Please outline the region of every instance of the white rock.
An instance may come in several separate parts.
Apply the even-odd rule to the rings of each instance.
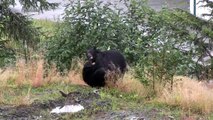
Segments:
[[[84,107],[82,105],[78,104],[76,105],[66,105],[63,107],[62,108],[58,107],[54,108],[50,113],[58,113],[56,114],[61,113],[74,113],[84,109]]]

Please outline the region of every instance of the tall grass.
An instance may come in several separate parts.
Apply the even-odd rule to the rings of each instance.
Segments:
[[[37,68],[35,72],[35,78],[33,79],[32,86],[34,87],[38,87],[42,85],[43,78],[44,72],[44,65],[43,67],[44,63],[44,60],[39,60],[37,63]]]
[[[106,75],[106,86],[110,88],[115,88],[123,92],[132,93],[138,94],[140,96],[147,96],[148,91],[146,90],[144,86],[139,80],[134,77],[134,70],[129,68],[129,71],[124,74],[124,76],[120,75],[120,71],[116,71],[108,72]]]
[[[210,85],[203,82],[199,82],[195,80],[185,77],[177,76],[179,77],[175,77],[175,79],[176,83],[172,91],[167,87],[163,90],[161,95],[159,97],[159,101],[166,104],[174,106],[179,106],[183,109],[188,111],[192,111],[202,113],[209,113],[213,112],[213,89],[212,89],[208,86]]]
[[[18,64],[16,69],[18,69],[17,73],[15,72],[17,71],[13,71],[14,73],[12,74],[17,74],[17,78],[14,78],[16,82],[17,85],[29,84],[33,87],[39,87],[45,84],[54,83],[60,82],[73,84],[86,85],[82,79],[81,73],[80,73],[83,67],[82,62],[78,61],[77,64],[78,67],[79,65],[79,69],[72,69],[65,75],[61,75],[57,70],[55,66],[56,65],[52,65],[49,70],[45,70],[44,65],[45,63],[43,59],[38,59],[40,60],[34,60],[27,63],[29,64],[26,64],[21,60],[17,62]]]
[[[82,71],[84,62],[80,60],[77,60],[74,65],[76,65],[71,68],[70,72],[69,70],[66,75],[61,75],[57,70],[54,64],[47,70],[45,70],[44,66],[45,62],[43,59],[39,59],[30,61],[29,60],[27,64],[26,64],[23,59],[17,60],[16,66],[12,68],[8,68],[0,73],[0,85],[1,83],[0,96],[4,96],[5,96],[5,92],[4,89],[6,88],[10,89],[11,87],[11,91],[7,92],[7,96],[14,96],[15,94],[13,90],[13,88],[21,87],[26,85],[32,87],[32,88],[36,88],[44,86],[48,86],[48,84],[54,83],[58,84],[63,83],[73,85],[86,85],[82,78]],[[138,80],[134,78],[133,73],[133,71],[128,71],[122,79],[120,79],[112,84],[111,83],[111,87],[114,87],[124,92],[133,92],[138,94],[143,95],[145,91],[143,86]],[[24,101],[29,99],[30,93],[19,96],[17,96],[17,101]],[[23,102],[18,102],[21,103],[25,103]],[[4,97],[0,98],[4,99]],[[110,79],[113,80],[113,78]]]
[[[33,98],[31,94],[31,88],[35,90],[37,88],[44,86],[48,86],[53,83],[56,84],[73,84],[86,85],[82,79],[82,77],[79,70],[83,67],[79,61],[79,63],[80,69],[74,69],[70,70],[67,75],[62,76],[59,72],[57,72],[56,68],[53,64],[50,69],[46,70],[44,67],[45,61],[42,59],[28,61],[27,65],[24,60],[20,59],[19,61],[18,59],[15,67],[11,67],[4,70],[0,70],[0,103],[7,104],[13,104],[18,105],[23,104],[27,105],[32,103],[33,102]]]
[[[9,68],[4,72],[0,75],[0,76],[4,76],[4,80],[3,81],[10,81],[12,77],[13,81],[15,81],[15,85],[20,86],[28,84],[32,86],[33,87],[39,87],[45,84],[61,82],[63,82],[71,84],[86,85],[82,77],[82,71],[84,62],[80,60],[76,61],[75,62],[75,66],[72,66],[71,70],[66,73],[68,74],[64,75],[61,75],[57,70],[54,64],[47,70],[45,70],[44,66],[45,62],[42,58],[38,60],[29,61],[27,64],[22,60],[18,60],[15,68]],[[137,92],[141,94],[143,90],[143,85],[132,75],[134,74],[133,70],[131,70],[125,74],[121,79],[119,75],[118,77],[116,71],[112,76],[112,73],[108,74],[109,80],[107,80],[107,83],[109,87],[115,87],[123,91],[128,92]],[[2,80],[0,77],[0,81],[2,81]],[[117,79],[119,80],[114,80]]]
[[[53,64],[50,69],[46,70],[44,68],[45,61],[42,58],[37,60],[30,61],[26,64],[22,59],[17,61],[16,67],[12,68],[8,68],[4,70],[0,70],[0,103],[7,103],[9,98],[11,104],[29,104],[33,102],[31,95],[31,89],[38,88],[38,87],[47,86],[52,83],[58,84],[62,83],[68,85],[66,84],[74,85],[72,84],[82,85],[86,85],[82,79],[82,75],[83,61],[79,60],[77,61],[70,71],[67,72],[67,74],[62,76],[59,72],[57,72],[56,68]],[[161,103],[166,104],[173,106],[178,106],[187,111],[192,111],[202,113],[209,113],[213,112],[213,91],[211,83],[199,82],[195,80],[185,77],[178,76],[174,78],[175,84],[172,91],[170,86],[164,88],[159,85],[155,88],[159,88],[158,96],[156,96],[157,101]],[[113,87],[121,91],[129,93],[135,93],[143,97],[149,96],[151,88],[146,87],[137,80],[134,76],[134,70],[130,69],[123,77],[118,79],[115,77],[109,77],[108,81],[112,81],[111,83],[107,82],[109,88]],[[23,86],[29,86],[25,92],[21,91],[21,93],[17,93],[17,88],[21,87]],[[12,100],[11,96],[17,96]],[[115,78],[118,80],[113,80]]]

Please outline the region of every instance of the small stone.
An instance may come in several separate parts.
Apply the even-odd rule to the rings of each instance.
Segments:
[[[167,116],[171,119],[169,120],[173,120],[175,118],[172,116]]]

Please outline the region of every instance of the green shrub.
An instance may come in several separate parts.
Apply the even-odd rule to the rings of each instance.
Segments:
[[[65,14],[63,22],[56,32],[56,35],[49,41],[51,42],[48,48],[47,59],[56,63],[58,68],[63,71],[65,69],[70,69],[71,61],[76,57],[83,57],[87,49],[91,47],[96,46],[100,49],[104,50],[111,49],[116,49],[122,52],[129,51],[127,50],[131,47],[127,47],[129,40],[134,41],[131,37],[135,34],[131,30],[133,27],[128,22],[124,16],[118,11],[111,9],[112,5],[108,4],[102,4],[102,2],[93,0],[87,0],[83,3],[79,1],[68,5],[65,10]]]
[[[196,71],[203,71],[198,67],[198,63],[191,60],[194,56],[201,57],[209,51],[209,48],[206,49],[206,45],[212,46],[210,43],[206,44],[204,39],[212,40],[212,22],[208,22],[197,18],[189,13],[185,11],[177,9],[172,10],[168,9],[164,9],[159,12],[157,12],[149,8],[145,1],[132,0],[130,1],[122,0],[125,6],[126,10],[119,10],[116,6],[109,4],[104,4],[98,0],[86,0],[82,2],[79,0],[67,5],[65,12],[64,20],[56,31],[54,36],[48,42],[46,58],[50,62],[56,63],[57,67],[60,71],[64,71],[69,70],[72,62],[76,57],[84,58],[86,50],[91,47],[96,46],[102,50],[113,49],[119,50],[126,55],[125,56],[129,64],[134,67],[136,71],[136,75],[144,84],[152,86],[154,90],[157,82],[163,85],[169,84],[173,85],[173,79],[174,75],[188,75]]]

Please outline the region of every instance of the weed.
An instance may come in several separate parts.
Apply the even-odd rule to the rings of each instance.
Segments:
[[[33,79],[32,86],[35,87],[40,87],[42,84],[43,79],[44,67],[43,69],[44,60],[40,60],[37,62],[37,66],[35,78]]]
[[[101,99],[112,99],[112,105],[111,109],[114,110],[134,108],[139,108],[138,104],[153,104],[154,107],[159,106],[161,108],[165,108],[165,106],[171,106],[168,108],[178,108],[179,111],[184,110],[190,115],[192,113],[198,113],[207,114],[213,112],[213,98],[212,89],[210,83],[198,82],[196,80],[190,79],[186,77],[175,77],[175,84],[172,92],[169,86],[163,88],[159,86],[159,91],[154,100],[148,101],[143,97],[151,96],[151,88],[149,88],[140,83],[138,79],[134,77],[134,70],[129,70],[121,79],[113,80],[117,77],[115,73],[115,78],[111,76],[108,80],[112,80],[112,84],[108,87],[99,89]],[[54,65],[46,72],[43,67],[45,63],[41,58],[37,60],[29,61],[28,64],[24,63],[22,60],[18,61],[15,68],[9,68],[5,70],[0,72],[0,103],[4,104],[23,105],[27,105],[31,104],[34,100],[45,101],[55,99],[61,96],[58,91],[61,90],[67,93],[76,90],[83,92],[86,92],[94,90],[89,87],[83,82],[81,72],[83,67],[83,63],[80,59],[71,70],[67,72],[69,74],[63,75],[59,74]]]
[[[166,103],[173,106],[180,106],[183,110],[190,111],[197,113],[209,113],[213,112],[213,96],[212,89],[210,89],[206,86],[203,86],[202,84],[195,80],[191,79],[187,77],[175,77],[176,83],[173,90],[172,91],[167,88],[166,88],[162,91],[162,95],[160,96],[159,97],[160,102]]]
[[[17,64],[16,62],[18,71],[16,82],[16,84],[20,86],[21,85],[23,84],[23,80],[25,80],[25,61],[21,59],[22,60],[18,60]]]

